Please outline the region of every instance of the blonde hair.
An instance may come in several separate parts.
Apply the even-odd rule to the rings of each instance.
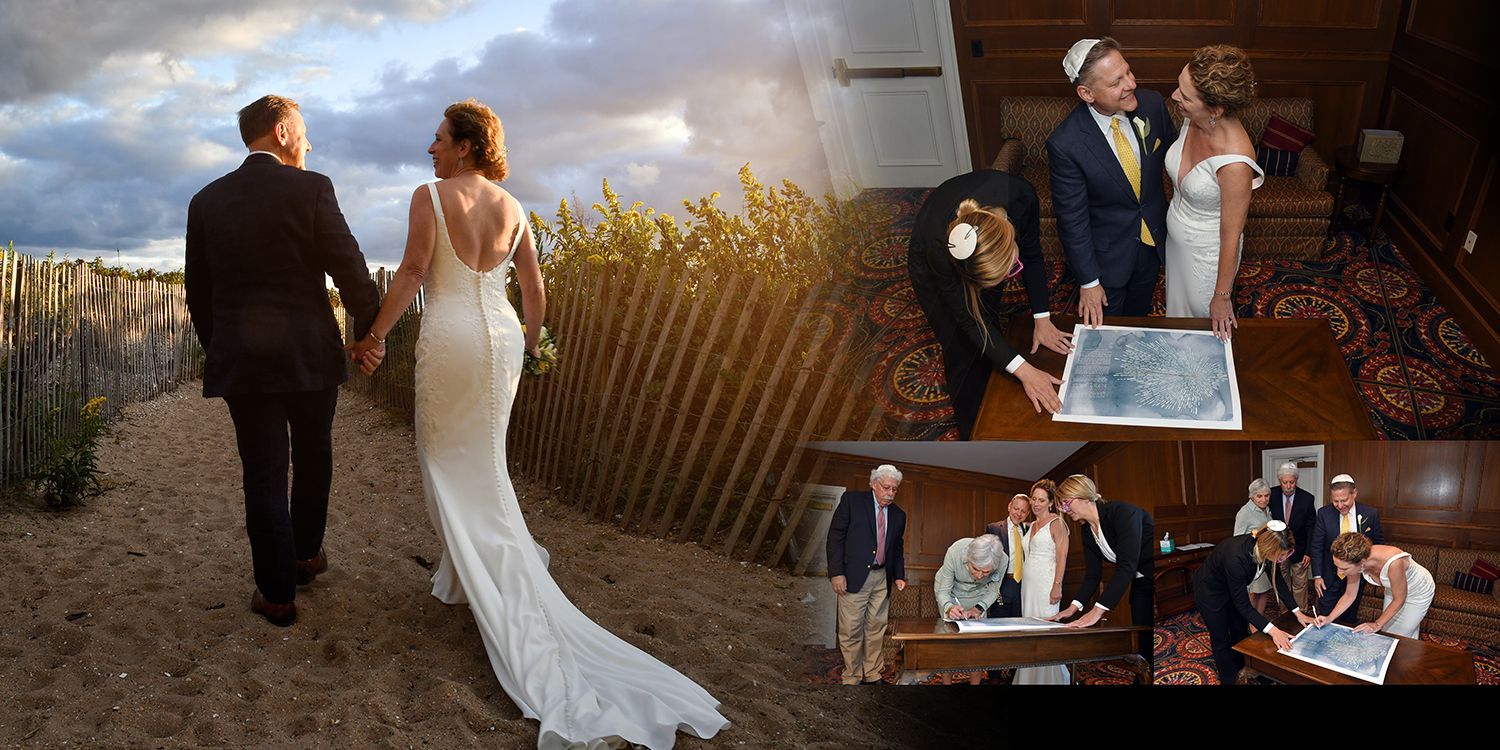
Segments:
[[[498,181],[504,180],[508,174],[507,153],[504,140],[504,131],[500,120],[489,107],[472,98],[448,106],[443,113],[449,123],[451,138],[455,144],[467,140],[471,145],[476,168],[488,179]]]
[[[1293,539],[1289,530],[1275,531],[1269,529],[1269,524],[1265,524],[1250,534],[1256,539],[1253,554],[1257,562],[1271,562],[1273,566],[1272,577],[1273,584],[1272,589],[1279,605],[1281,603],[1279,591],[1274,584],[1274,576],[1280,575],[1286,576],[1279,570],[1280,564],[1279,559],[1284,552],[1293,549]]]
[[[1059,496],[1065,498],[1078,498],[1088,500],[1100,504],[1108,502],[1099,495],[1096,485],[1088,476],[1080,474],[1076,474],[1068,477],[1056,486],[1056,491]]]
[[[1370,556],[1372,549],[1372,541],[1359,532],[1347,532],[1338,536],[1330,546],[1330,551],[1333,557],[1348,563],[1355,564],[1361,563]]]
[[[1033,494],[1037,489],[1041,489],[1045,492],[1048,502],[1048,509],[1050,513],[1060,515],[1058,504],[1058,487],[1056,483],[1049,479],[1045,478],[1034,483],[1030,489]],[[1070,535],[1070,530],[1068,524],[1062,522],[1061,527],[1065,536]]]
[[[975,199],[965,199],[959,204],[955,217],[948,225],[949,234],[960,222],[974,226],[978,233],[978,243],[972,255],[962,261],[948,256],[963,283],[965,308],[978,326],[984,341],[984,349],[991,347],[988,326],[985,325],[980,292],[1004,282],[1014,266],[1019,253],[1015,228],[1003,207],[981,206]]]
[[[1230,116],[1249,105],[1254,96],[1254,72],[1247,55],[1242,49],[1229,45],[1211,45],[1200,48],[1193,53],[1188,64],[1189,78],[1207,106],[1222,107],[1224,116]]]

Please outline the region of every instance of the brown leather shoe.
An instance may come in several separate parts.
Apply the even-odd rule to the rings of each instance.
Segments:
[[[316,576],[328,570],[328,562],[325,552],[320,549],[317,555],[309,560],[296,560],[296,577],[298,586],[308,586],[315,580]]]
[[[251,611],[264,617],[268,622],[279,627],[286,627],[295,624],[297,619],[297,611],[294,603],[278,604],[269,602],[257,588],[253,593],[250,605]]]

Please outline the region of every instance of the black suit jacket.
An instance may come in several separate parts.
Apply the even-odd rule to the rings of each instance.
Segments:
[[[945,369],[945,384],[961,426],[973,424],[991,369],[1003,371],[1017,353],[1009,345],[996,313],[1002,306],[1002,283],[979,294],[986,309],[983,319],[977,323],[966,308],[964,286],[947,248],[948,226],[962,200],[973,198],[982,206],[1004,207],[1015,229],[1022,270],[1020,275],[1033,313],[1049,312],[1048,276],[1040,243],[1039,202],[1034,188],[1023,178],[1005,172],[983,169],[951,178],[928,194],[917,214],[908,246],[908,272],[915,294],[942,349]]]
[[[1340,518],[1337,510],[1329,503],[1318,509],[1311,543],[1312,565],[1313,577],[1323,577],[1326,587],[1338,583],[1331,553],[1331,543],[1339,536]],[[1358,530],[1376,544],[1382,544],[1384,540],[1377,509],[1357,501],[1354,508],[1357,518],[1361,519]]]
[[[1160,93],[1138,87],[1135,92],[1139,106],[1130,116],[1149,122],[1149,132],[1143,140],[1133,124],[1128,135],[1141,145],[1141,193],[1138,199],[1116,156],[1113,143],[1105,136],[1082,101],[1054,130],[1046,143],[1054,212],[1059,236],[1075,280],[1082,285],[1098,278],[1105,287],[1123,286],[1133,270],[1140,241],[1139,222],[1144,219],[1154,239],[1159,257],[1165,252],[1167,202],[1163,183],[1165,151],[1178,136]]]
[[[1295,545],[1291,562],[1299,563],[1304,555],[1309,555],[1315,517],[1314,498],[1310,493],[1299,487],[1295,491],[1290,520],[1283,518],[1284,494],[1279,486],[1273,485],[1271,491],[1270,511],[1273,520],[1286,522],[1293,535]]]
[[[1099,522],[1102,533],[1116,557],[1114,572],[1095,602],[1113,610],[1131,585],[1138,571],[1148,582],[1152,579],[1155,546],[1153,517],[1140,507],[1116,501],[1099,504]],[[1083,540],[1085,571],[1083,579],[1073,598],[1086,607],[1098,589],[1102,576],[1102,564],[1105,560],[1091,529],[1083,528],[1080,534]]]
[[[270,154],[251,154],[239,168],[203,188],[190,202],[186,238],[185,289],[190,316],[205,353],[204,397],[320,390],[339,385],[346,379],[346,355],[326,290],[325,274],[331,275],[353,320],[352,340],[366,335],[378,308],[378,291],[338,205],[331,181],[324,175],[283,165]]]
[[[1219,544],[1194,574],[1194,587],[1196,604],[1201,609],[1221,609],[1232,605],[1245,620],[1261,631],[1270,621],[1250,604],[1248,587],[1256,578],[1260,566],[1253,557],[1255,537],[1247,533],[1230,538]],[[1296,601],[1284,576],[1273,573],[1274,584],[1284,607],[1296,608]],[[1279,572],[1285,570],[1266,561],[1264,565],[1267,572],[1275,568]]]
[[[994,535],[1000,538],[1002,545],[1008,556],[1015,556],[1009,545],[1011,541],[1008,529],[1008,519],[1002,521],[991,523],[986,526],[985,533]],[[1030,530],[1026,524],[1022,524],[1019,529],[1020,533],[1024,535]]]
[[[844,492],[832,517],[826,543],[829,577],[845,576],[848,592],[857,592],[863,587],[875,558],[876,542],[876,524],[873,491],[850,491]],[[906,515],[903,510],[893,503],[887,508],[887,529],[885,566],[888,588],[897,580],[905,580],[903,542]]]

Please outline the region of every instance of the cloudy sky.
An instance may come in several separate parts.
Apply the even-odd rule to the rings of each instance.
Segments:
[[[682,217],[680,201],[720,191],[725,209],[739,208],[736,170],[747,160],[764,182],[787,178],[817,193],[828,189],[826,169],[781,0],[67,0],[0,0],[0,240],[31,254],[59,253],[166,270],[181,267],[187,202],[199,188],[238,165],[245,154],[233,113],[265,93],[280,93],[300,101],[313,147],[307,167],[332,177],[346,217],[372,265],[396,265],[404,245],[406,207],[413,187],[432,178],[426,150],[446,104],[472,96],[494,107],[505,125],[512,172],[505,184],[529,209],[551,217],[560,199],[576,194],[587,203],[598,201],[603,177],[625,197]]]

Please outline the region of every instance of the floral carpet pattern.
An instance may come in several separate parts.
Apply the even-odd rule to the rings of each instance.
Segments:
[[[1335,231],[1319,261],[1245,261],[1235,287],[1236,314],[1241,317],[1326,318],[1378,434],[1387,439],[1500,439],[1500,375],[1470,342],[1445,306],[1438,301],[1383,232],[1372,242],[1358,230]],[[944,383],[941,353],[912,290],[906,272],[907,238],[926,189],[868,189],[858,198],[885,221],[864,246],[850,249],[842,271],[842,301],[862,342],[858,355],[869,358],[871,397],[884,407],[885,416],[874,439],[901,440],[958,439]],[[1077,291],[1062,262],[1048,262],[1054,312],[1076,310]],[[1025,308],[1025,296],[1017,279],[1004,289],[1002,318]],[[1159,283],[1153,314],[1164,314],[1164,286]],[[1357,219],[1364,208],[1356,204],[1346,209]]]
[[[1159,618],[1154,629],[1154,685],[1216,685],[1220,683],[1214,668],[1207,630],[1196,609],[1163,620]],[[1422,632],[1421,640],[1461,649],[1473,655],[1477,682],[1481,685],[1500,685],[1500,648],[1475,642]],[[1256,683],[1274,684],[1263,676],[1251,680]],[[1268,609],[1268,615],[1276,609],[1273,603]]]

